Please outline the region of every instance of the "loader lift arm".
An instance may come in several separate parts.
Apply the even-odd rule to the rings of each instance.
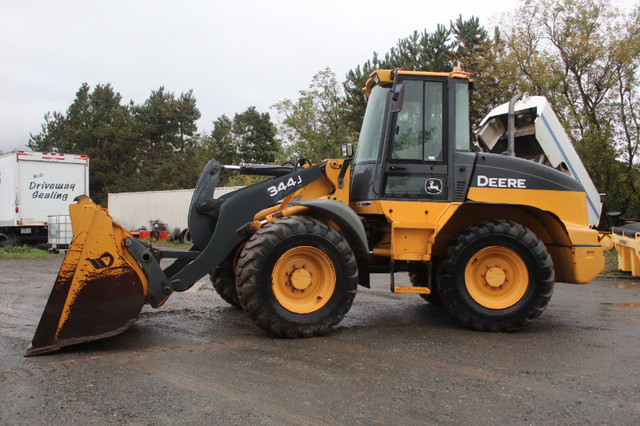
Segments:
[[[253,219],[256,213],[279,202],[283,198],[295,192],[323,176],[324,163],[296,170],[287,167],[277,166],[272,168],[268,166],[254,167],[258,174],[278,173],[278,177],[260,182],[232,193],[221,199],[213,200],[213,190],[216,186],[223,166],[215,160],[211,160],[204,169],[194,192],[189,214],[189,224],[195,250],[202,247],[202,251],[191,251],[192,255],[186,258],[180,258],[163,271],[160,267],[158,258],[177,256],[174,252],[151,252],[144,243],[132,238],[127,239],[128,249],[144,269],[149,281],[149,287],[147,295],[148,302],[154,307],[162,305],[173,291],[185,291],[192,287],[195,282],[207,274],[227,257],[229,253],[246,239],[249,230],[245,228]],[[296,183],[273,195],[267,189],[291,181]]]

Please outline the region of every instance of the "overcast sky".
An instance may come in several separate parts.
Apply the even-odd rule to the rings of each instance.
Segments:
[[[489,1],[463,0],[449,2],[397,0],[251,1],[132,1],[66,1],[0,0],[0,150],[24,149],[30,133],[39,134],[44,114],[49,111],[65,112],[83,81],[91,85],[111,83],[113,88],[122,95],[123,102],[143,103],[152,91],[162,86],[178,95],[193,88],[202,117],[198,123],[199,131],[210,131],[214,120],[223,113],[231,117],[252,105],[262,112],[268,112],[271,105],[286,98],[295,99],[298,91],[307,88],[314,74],[326,67],[332,68],[341,82],[349,70],[371,58],[374,51],[384,54],[400,39],[417,30],[433,31],[438,23],[447,24],[461,14],[464,19],[477,15],[486,28],[492,28],[491,18],[514,9],[518,0]]]

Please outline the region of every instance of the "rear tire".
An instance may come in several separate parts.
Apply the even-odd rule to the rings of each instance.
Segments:
[[[356,292],[358,273],[355,256],[345,239],[333,228],[318,220],[302,216],[284,218],[264,226],[251,237],[240,254],[237,267],[237,289],[242,305],[257,325],[277,337],[297,338],[325,334],[341,321],[352,305]]]
[[[5,238],[4,239],[0,238],[0,247],[14,247],[19,245],[18,241],[15,239],[10,239],[5,236]]]
[[[553,293],[554,273],[552,261],[544,245],[533,232],[513,222],[497,220],[475,224],[461,232],[452,242],[442,263],[438,281],[439,293],[445,306],[449,312],[467,326],[484,331],[510,331],[524,327],[544,311]]]
[[[236,287],[235,271],[233,265],[233,260],[235,256],[235,252],[234,252],[224,260],[215,268],[210,272],[210,279],[214,288],[221,298],[231,305],[237,308],[242,308]]]

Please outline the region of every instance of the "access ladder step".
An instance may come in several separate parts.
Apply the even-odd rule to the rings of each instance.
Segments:
[[[413,294],[430,294],[431,292],[429,288],[428,287],[408,286],[394,286],[393,291],[394,293]]]

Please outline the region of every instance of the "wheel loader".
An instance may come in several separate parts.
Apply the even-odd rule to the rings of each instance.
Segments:
[[[137,319],[144,303],[156,308],[164,304],[173,292],[188,290],[195,282],[210,273],[213,286],[226,301],[245,310],[258,326],[276,337],[297,338],[326,334],[343,319],[352,305],[358,285],[369,288],[371,273],[389,273],[390,292],[419,294],[430,303],[441,305],[464,325],[477,330],[508,331],[526,326],[547,307],[555,282],[587,283],[604,268],[603,246],[599,233],[589,225],[590,205],[600,207],[598,194],[590,198],[580,177],[570,172],[567,147],[557,143],[556,151],[565,156],[552,165],[552,156],[536,138],[535,128],[544,115],[534,107],[516,109],[523,101],[515,96],[505,113],[496,113],[481,126],[483,151],[470,150],[469,93],[471,82],[469,74],[457,68],[447,73],[378,70],[372,73],[365,87],[368,103],[355,156],[352,144],[343,145],[343,157],[314,164],[305,159],[279,166],[244,164],[226,167],[211,159],[201,174],[189,207],[188,222],[193,245],[189,251],[161,251],[137,239],[110,218],[109,213],[86,197],[79,197],[70,208],[74,236],[26,356],[42,354],[70,345],[112,336],[125,330]],[[213,193],[222,169],[235,169],[241,173],[266,176],[265,180],[213,199]],[[394,273],[408,271],[412,286],[395,285]],[[171,262],[162,269],[162,258]]]

